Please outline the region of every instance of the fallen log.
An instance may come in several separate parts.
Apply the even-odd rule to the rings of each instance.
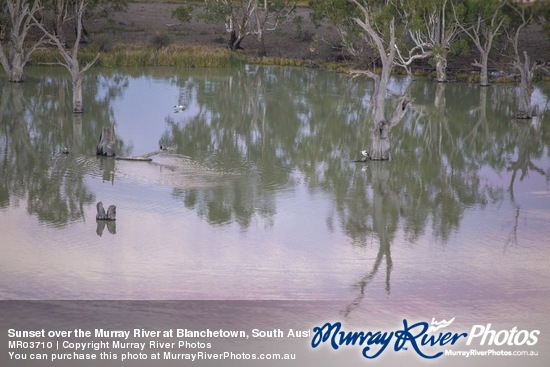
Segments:
[[[138,161],[146,161],[148,162],[153,160],[150,158],[145,157],[141,156],[129,156],[127,157],[118,157],[114,158],[117,160],[121,160]]]
[[[137,156],[118,157],[115,159],[120,160],[140,161],[152,161],[151,157],[169,149],[167,148],[163,148],[143,155]]]

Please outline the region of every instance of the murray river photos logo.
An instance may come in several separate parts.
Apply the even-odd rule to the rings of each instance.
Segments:
[[[312,348],[316,348],[323,344],[327,344],[335,350],[345,347],[353,346],[361,348],[361,355],[369,360],[378,357],[387,349],[392,349],[396,352],[403,350],[412,350],[423,358],[432,359],[441,357],[444,353],[444,347],[452,346],[458,343],[464,342],[466,346],[533,346],[538,342],[539,330],[520,330],[516,327],[499,330],[493,329],[491,324],[479,325],[473,325],[469,332],[464,331],[456,332],[447,330],[456,318],[438,321],[433,318],[431,324],[424,322],[410,323],[404,318],[402,329],[390,331],[345,331],[340,322],[331,323],[327,322],[322,326],[314,326],[311,344]]]

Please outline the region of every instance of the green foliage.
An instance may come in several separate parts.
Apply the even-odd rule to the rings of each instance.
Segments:
[[[158,49],[164,48],[168,46],[172,43],[172,39],[170,35],[165,31],[156,31],[152,37],[151,38],[150,42],[152,46]]]
[[[466,37],[461,37],[453,42],[451,45],[450,54],[458,56],[464,56],[468,54],[471,46],[468,38]]]
[[[338,30],[347,49],[351,52],[357,55],[358,51],[364,47],[365,39],[369,40],[370,36],[356,23],[355,18],[364,21],[365,15],[356,4],[348,0],[310,0],[310,6],[312,10],[312,20],[317,26],[323,21],[327,21]],[[402,44],[408,36],[400,2],[396,1],[380,0],[357,0],[357,2],[367,10],[370,23],[379,35],[384,41],[388,41],[390,36],[389,27],[391,22],[394,21],[396,41],[397,44]],[[372,41],[367,42],[372,46]]]
[[[176,19],[183,23],[186,23],[192,20],[192,16],[191,14],[194,9],[194,7],[190,5],[181,5],[172,11],[171,16]]]
[[[202,14],[199,15],[199,18],[207,22],[213,23],[217,23],[225,21],[226,17],[231,16],[234,6],[232,0],[205,0],[205,2]]]
[[[502,6],[507,0],[461,0],[455,6],[457,18],[464,27],[470,30],[471,34],[474,33],[480,42],[484,43],[492,34],[496,42],[504,35],[503,29],[512,27],[513,19],[512,15],[508,7]],[[498,26],[502,22],[502,28],[497,31]]]
[[[310,0],[309,5],[312,11],[311,16],[312,21],[316,26],[320,26],[321,22],[325,20],[334,26],[349,26],[352,22],[352,17],[358,16],[357,7],[348,0]]]
[[[498,9],[507,0],[455,0],[454,3],[458,19],[462,21],[465,24],[474,24],[479,18],[488,23]]]

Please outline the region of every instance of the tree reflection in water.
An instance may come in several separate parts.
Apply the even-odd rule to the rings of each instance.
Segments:
[[[40,221],[58,227],[62,227],[73,221],[84,219],[83,207],[90,204],[95,200],[94,195],[85,184],[84,178],[96,163],[90,157],[90,152],[94,151],[100,131],[104,123],[111,121],[113,114],[110,104],[112,98],[122,93],[127,83],[126,77],[119,75],[112,75],[109,79],[95,75],[88,76],[85,82],[84,98],[87,102],[88,107],[85,115],[75,115],[70,112],[71,95],[69,81],[60,77],[57,68],[47,68],[50,75],[37,77],[31,72],[27,81],[21,84],[4,83],[1,87],[0,110],[0,136],[2,136],[2,160],[0,164],[2,183],[0,205],[5,208],[16,199],[25,199],[29,213],[37,216]],[[66,148],[71,154],[62,154]],[[98,92],[103,88],[104,94]]]
[[[465,84],[439,84],[418,80],[410,86],[414,109],[392,133],[392,161],[354,164],[369,135],[368,102],[372,89],[370,82],[317,70],[248,66],[229,70],[194,70],[176,78],[164,74],[157,76],[180,87],[179,99],[190,105],[185,114],[166,116],[167,128],[159,139],[174,148],[174,159],[191,161],[211,173],[201,185],[173,185],[172,196],[213,226],[225,226],[235,222],[245,232],[257,217],[267,228],[273,226],[278,214],[278,195],[302,185],[311,193],[321,192],[331,199],[326,222],[330,232],[338,225],[356,247],[364,248],[372,242],[379,248],[373,261],[365,265],[365,272],[351,283],[356,296],[342,311],[347,316],[361,305],[373,280],[381,270],[385,270],[385,292],[391,292],[392,245],[400,230],[408,242],[415,244],[428,230],[443,246],[458,229],[469,208],[480,208],[509,199],[516,209],[510,243],[519,245],[517,233],[521,206],[514,194],[514,185],[532,173],[549,176],[539,162],[548,151],[550,140],[548,129],[544,129],[544,115],[540,116],[543,128],[537,129],[514,120],[514,86],[494,86],[486,88]],[[68,108],[59,106],[59,101],[70,100],[67,81],[45,78],[36,82],[38,92],[18,89],[19,85],[4,85],[0,102],[2,146],[0,205],[5,208],[14,197],[29,197],[28,210],[43,221],[61,226],[82,217],[82,207],[96,200],[85,184],[84,177],[92,169],[106,181],[116,182],[114,161],[85,158],[86,152],[93,151],[103,122],[114,120],[110,101],[124,92],[128,78],[141,76],[114,72],[97,78],[84,93],[90,93],[87,112],[80,121],[71,114],[63,114]],[[486,168],[499,174],[511,173],[510,182],[503,185],[485,176]],[[76,153],[66,156],[59,153],[64,145]],[[121,137],[120,145],[128,150],[132,145]],[[393,88],[403,88],[396,79]]]
[[[393,160],[389,162],[370,162],[361,168],[347,160],[355,158],[368,134],[364,102],[372,91],[371,86],[348,81],[318,78],[318,71],[251,67],[228,76],[194,77],[181,82],[182,95],[198,101],[199,113],[184,124],[168,119],[171,129],[163,136],[177,146],[179,153],[211,162],[220,170],[231,167],[253,184],[244,185],[238,179],[231,185],[204,190],[178,190],[174,195],[181,196],[187,208],[195,210],[214,224],[224,224],[236,219],[245,229],[255,214],[263,213],[272,218],[276,212],[275,187],[292,187],[296,172],[302,175],[310,191],[322,190],[334,199],[334,214],[329,214],[327,224],[331,229],[337,216],[342,228],[357,246],[365,246],[369,237],[378,242],[378,252],[373,264],[354,285],[359,295],[342,311],[347,315],[360,305],[369,284],[385,262],[385,290],[390,293],[392,265],[391,245],[398,229],[402,227],[408,240],[413,244],[430,224],[435,238],[443,244],[458,230],[465,211],[473,207],[481,208],[504,200],[505,188],[486,179],[480,171],[485,166],[500,172],[512,167],[533,169],[530,159],[541,155],[549,140],[532,129],[515,124],[512,119],[513,94],[508,86],[488,89],[466,84],[447,85],[418,81],[411,86],[416,113],[410,114],[393,136]],[[516,151],[520,153],[517,160],[511,160]],[[524,134],[518,134],[518,129],[526,130]],[[455,98],[460,95],[460,104]]]

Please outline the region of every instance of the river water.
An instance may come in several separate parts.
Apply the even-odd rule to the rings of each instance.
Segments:
[[[369,101],[372,83],[321,70],[249,66],[227,69],[92,69],[84,82],[84,114],[76,116],[71,113],[70,85],[64,70],[55,68],[28,68],[26,83],[12,84],[0,79],[0,299],[283,300],[337,300],[344,316],[360,312],[425,317],[458,315],[475,320],[504,320],[549,326],[550,282],[550,117],[547,112],[533,121],[517,121],[513,118],[517,99],[515,85],[493,85],[487,88],[465,83],[439,84],[424,80],[395,79],[390,87],[396,94],[407,90],[414,99],[413,108],[391,134],[392,160],[387,162],[353,163],[369,145]],[[134,162],[94,156],[102,126],[115,123],[118,156],[141,155],[158,149],[160,143],[171,148],[147,162]],[[95,220],[96,202],[117,206],[117,221],[106,224]],[[550,100],[550,84],[540,84],[532,100],[544,112]],[[172,105],[186,104],[184,112],[175,113]]]

